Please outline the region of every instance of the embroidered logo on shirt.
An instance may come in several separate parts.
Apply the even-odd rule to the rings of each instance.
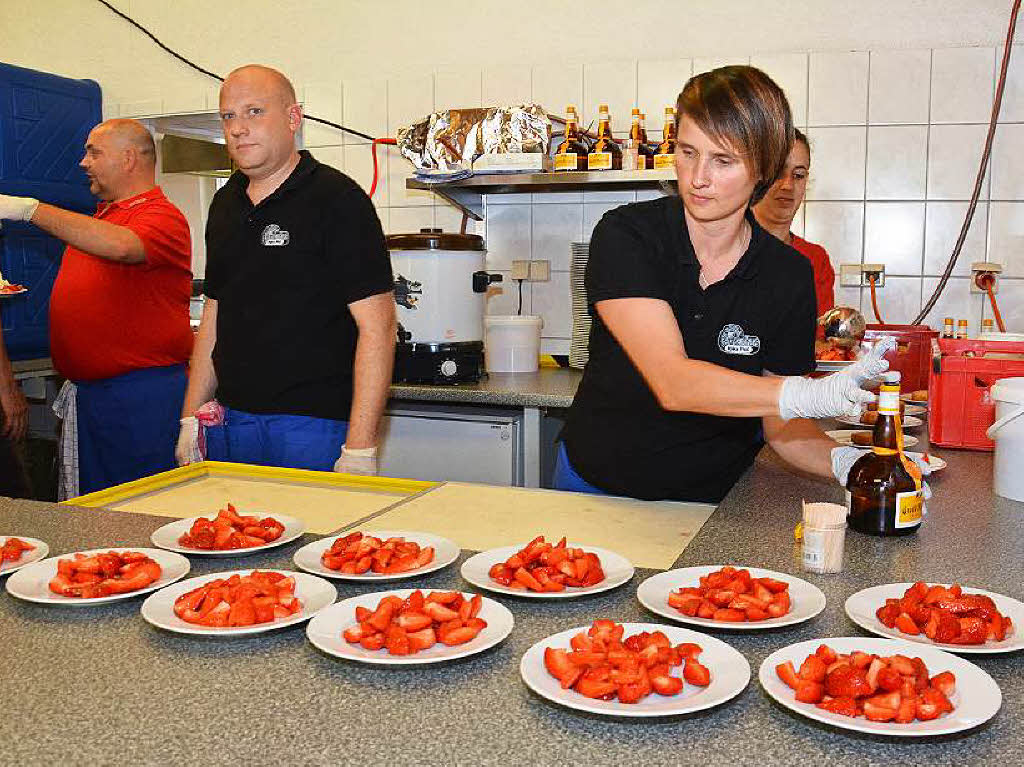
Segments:
[[[723,327],[719,334],[718,341],[719,347],[725,354],[744,355],[754,355],[759,351],[761,343],[759,337],[745,334],[741,326],[737,324],[730,324]]]
[[[262,244],[265,246],[286,246],[289,242],[290,236],[288,230],[283,230],[276,224],[269,224],[264,229],[262,233]]]

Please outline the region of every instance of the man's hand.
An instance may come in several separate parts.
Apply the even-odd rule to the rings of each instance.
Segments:
[[[27,431],[28,419],[28,403],[18,384],[12,380],[9,385],[0,386],[0,409],[3,415],[3,424],[2,435],[8,439],[17,441],[23,439]]]
[[[378,471],[376,447],[350,449],[343,445],[340,455],[333,468],[334,472],[366,476],[376,476]]]
[[[0,219],[14,220],[19,221],[30,221],[36,210],[39,204],[38,199],[13,196],[0,194]]]

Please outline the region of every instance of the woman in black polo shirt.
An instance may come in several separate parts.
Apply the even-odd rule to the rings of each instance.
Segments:
[[[874,397],[859,385],[887,368],[883,343],[846,371],[821,379],[802,378],[814,369],[815,297],[811,263],[760,227],[750,210],[782,171],[794,134],[789,107],[782,90],[761,71],[747,66],[728,66],[690,78],[678,99],[676,165],[679,196],[627,205],[608,212],[594,229],[585,283],[593,317],[587,369],[568,415],[554,483],[560,489],[610,493],[640,498],[718,502],[752,463],[765,438],[794,467],[844,481],[856,454],[838,447],[809,419],[855,413]]]

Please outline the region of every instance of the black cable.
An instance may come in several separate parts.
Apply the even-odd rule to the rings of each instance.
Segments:
[[[523,298],[523,279],[518,279],[518,302],[517,315],[520,316],[522,315]]]
[[[923,307],[919,314],[911,324],[919,325],[930,311],[931,311],[949,280],[965,241],[974,215],[989,162],[1002,100],[1010,56],[1013,45],[1016,23],[1022,0],[1015,0],[1011,9],[1007,35],[998,82],[992,108],[989,127],[975,184],[963,225],[946,268],[933,293]]]
[[[165,44],[146,28],[105,0],[96,0],[101,4],[118,16],[136,28],[149,38],[160,48],[189,67],[220,82],[225,81],[223,77],[196,64],[175,51]],[[368,140],[373,141],[374,137],[328,120],[304,113],[303,118],[320,123]]]

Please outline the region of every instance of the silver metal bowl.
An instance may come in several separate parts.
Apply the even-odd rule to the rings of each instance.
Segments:
[[[827,311],[819,318],[818,323],[823,326],[825,339],[839,346],[853,348],[859,345],[863,340],[866,327],[865,320],[861,312],[850,307],[837,306]]]

